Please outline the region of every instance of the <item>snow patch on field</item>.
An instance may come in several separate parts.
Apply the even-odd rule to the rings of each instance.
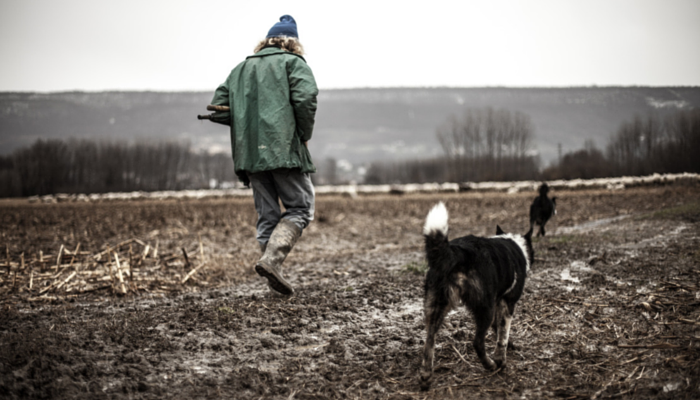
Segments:
[[[359,195],[384,194],[442,193],[474,191],[483,192],[504,192],[509,194],[536,191],[541,181],[518,181],[516,182],[477,182],[405,184],[397,185],[354,185],[318,186],[314,188],[317,195],[343,195],[353,198]],[[208,189],[206,190],[193,190],[146,192],[138,191],[134,192],[91,194],[59,194],[28,197],[29,202],[55,203],[60,202],[80,202],[122,200],[147,200],[220,198],[227,197],[252,197],[252,189]],[[600,189],[615,190],[623,190],[630,187],[645,186],[672,183],[680,181],[700,182],[700,174],[692,173],[680,174],[655,174],[647,176],[590,179],[558,180],[547,182],[550,188],[556,190]]]
[[[577,233],[582,233],[594,230],[599,230],[601,226],[616,222],[629,217],[629,215],[622,215],[614,217],[601,219],[573,226],[567,227],[559,227],[554,234],[559,235],[563,235]]]

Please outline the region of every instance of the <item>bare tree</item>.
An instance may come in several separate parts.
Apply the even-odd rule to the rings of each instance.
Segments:
[[[520,112],[512,112],[508,110],[495,110],[491,108],[483,109],[466,109],[461,119],[451,115],[447,122],[437,129],[436,135],[445,153],[449,169],[448,178],[454,181],[465,181],[517,179],[532,179],[537,173],[537,161],[532,153],[534,130],[529,116]]]
[[[631,121],[623,123],[615,134],[610,139],[607,149],[607,157],[612,167],[611,175],[642,175],[656,172],[660,173],[669,172],[700,172],[700,162],[695,154],[700,146],[700,109],[678,111],[662,120],[655,114],[650,114],[644,119],[638,116]]]
[[[54,140],[39,140],[27,148],[23,148],[0,160],[0,195],[5,197],[39,195],[54,193],[96,193],[112,191],[199,189],[209,187],[210,182],[228,182],[236,180],[230,155],[191,151],[190,144],[173,142],[128,144],[124,142],[70,139],[66,141]]]

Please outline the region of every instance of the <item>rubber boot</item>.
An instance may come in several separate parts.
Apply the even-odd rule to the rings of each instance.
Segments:
[[[297,225],[290,221],[282,218],[275,228],[268,242],[264,253],[260,260],[256,263],[255,268],[256,272],[261,276],[267,278],[269,286],[274,290],[285,295],[291,295],[295,292],[292,287],[282,275],[280,269],[281,265],[295,244],[301,234],[301,230]]]

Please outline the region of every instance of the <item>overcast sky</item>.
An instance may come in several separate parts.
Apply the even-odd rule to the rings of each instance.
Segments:
[[[283,13],[296,18],[301,41],[307,50],[306,58],[321,88],[448,86],[453,87],[495,86],[536,87],[635,85],[700,85],[700,0],[579,0],[381,1],[324,1],[228,0],[184,1],[162,0],[115,1],[87,0],[0,0],[0,91],[131,90],[213,90],[251,51]]]

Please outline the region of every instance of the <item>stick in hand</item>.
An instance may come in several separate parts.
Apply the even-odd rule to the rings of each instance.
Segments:
[[[208,111],[230,111],[230,109],[228,106],[218,105],[207,105],[207,107],[206,107]],[[210,114],[208,115],[198,115],[197,118],[199,120],[211,120],[213,115],[214,114]]]

